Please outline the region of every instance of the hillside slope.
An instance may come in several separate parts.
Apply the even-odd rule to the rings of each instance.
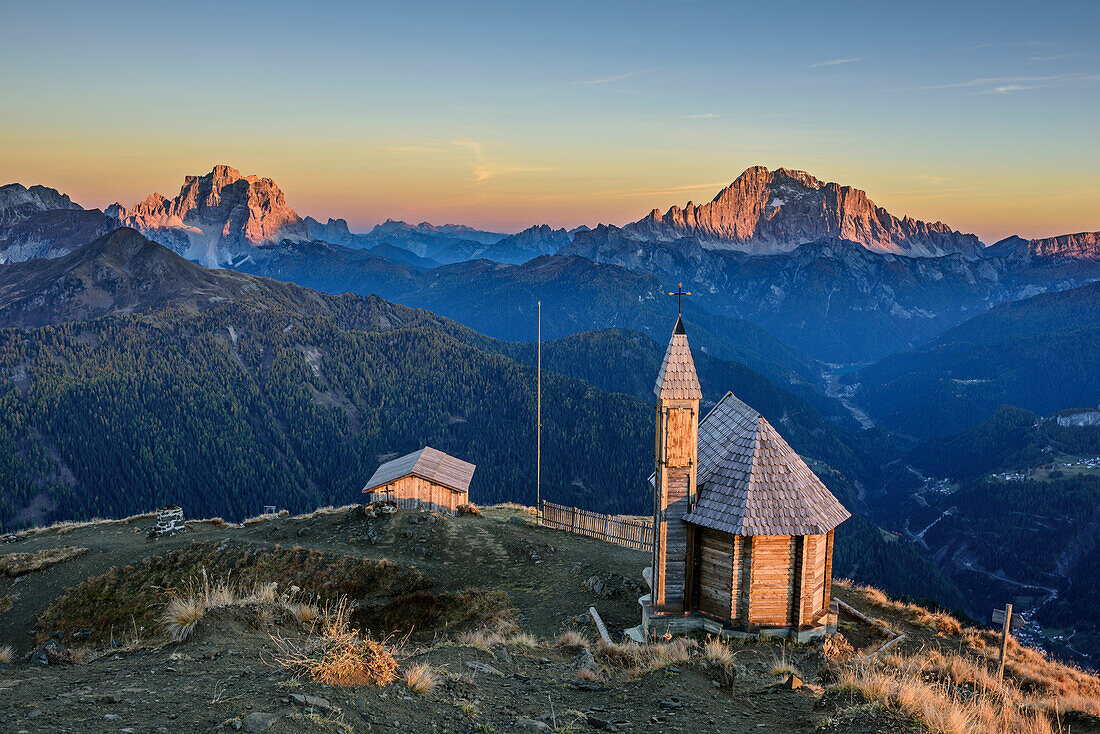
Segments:
[[[851,383],[859,383],[855,398],[886,427],[920,438],[963,432],[988,418],[1001,404],[1010,404],[1045,415],[1065,409],[1097,406],[1100,401],[1100,350],[1095,349],[1100,337],[1100,283],[1061,292],[1044,294],[1013,303],[1005,304],[949,330],[917,351],[894,355],[845,378]]]
[[[1031,648],[1010,643],[1004,687],[993,682],[998,647],[990,630],[963,627],[950,616],[894,601],[875,590],[834,583],[832,594],[846,605],[840,616],[841,637],[805,645],[744,641],[704,645],[697,641],[619,643],[624,628],[636,624],[644,553],[529,524],[525,510],[487,507],[484,516],[442,517],[412,510],[372,517],[356,506],[295,516],[266,516],[239,527],[195,520],[177,537],[148,538],[151,516],[31,532],[4,546],[35,557],[64,545],[87,549],[83,554],[12,579],[0,575],[0,599],[18,587],[20,594],[0,623],[0,643],[17,645],[14,663],[4,667],[5,705],[0,711],[2,728],[76,729],[140,728],[165,719],[181,731],[235,730],[272,732],[423,731],[750,731],[777,734],[919,734],[938,721],[966,721],[971,734],[1051,730],[1054,721],[1082,734],[1100,732],[1100,679],[1048,660]],[[396,679],[368,678],[379,685],[334,685],[288,659],[287,653],[329,645],[348,636],[381,640],[396,657]],[[597,607],[615,643],[602,645],[584,610]],[[56,664],[26,664],[30,639]],[[341,624],[332,613],[341,596],[355,609]],[[378,646],[364,646],[366,663],[385,660]],[[112,629],[110,620],[126,620],[126,631]],[[794,672],[799,685],[782,684]]]

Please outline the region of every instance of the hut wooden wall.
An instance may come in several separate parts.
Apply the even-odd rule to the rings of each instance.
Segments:
[[[697,602],[699,611],[730,622],[735,625],[740,624],[744,605],[739,596],[745,569],[744,558],[745,538],[702,527],[698,531],[698,544],[699,560]]]
[[[694,609],[728,622],[734,626],[769,627],[804,626],[818,623],[822,614],[827,610],[831,594],[832,534],[807,536],[735,536],[707,528],[696,528],[697,578],[693,595]]]
[[[748,613],[748,624],[759,626],[785,626],[790,624],[792,589],[792,575],[794,564],[794,544],[791,536],[753,536],[752,542]]]
[[[441,512],[456,513],[458,505],[468,502],[466,493],[457,492],[413,475],[396,480],[388,486],[392,497],[401,507],[410,507],[419,504]],[[378,488],[374,493],[386,496],[381,490],[386,488]]]
[[[826,562],[828,539],[827,535],[804,536],[803,543],[802,566],[799,615],[797,621],[800,625],[810,624],[827,606],[825,588]]]

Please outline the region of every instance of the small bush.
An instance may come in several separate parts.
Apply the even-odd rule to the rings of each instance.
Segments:
[[[326,614],[320,634],[312,637],[302,646],[282,638],[273,638],[276,648],[275,662],[281,667],[305,673],[311,680],[326,685],[348,686],[357,685],[386,685],[396,680],[398,664],[394,651],[387,644],[359,634],[349,627],[349,611],[346,599],[341,599],[337,606]]]
[[[458,515],[470,515],[482,518],[483,514],[477,506],[472,504],[462,504],[457,506],[456,510]]]
[[[709,638],[703,646],[703,656],[706,661],[717,666],[728,666],[733,665],[734,659],[733,653],[727,645],[718,639],[714,638]]]

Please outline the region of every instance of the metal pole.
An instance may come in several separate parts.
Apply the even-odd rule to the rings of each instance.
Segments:
[[[1000,652],[999,668],[998,675],[999,679],[1003,681],[1004,669],[1012,618],[1012,604],[1006,604],[1005,609],[1005,616],[1003,624],[1002,641]]]
[[[537,448],[536,471],[536,515],[538,523],[541,524],[542,517],[541,494],[541,301],[538,301],[538,335],[537,358]]]

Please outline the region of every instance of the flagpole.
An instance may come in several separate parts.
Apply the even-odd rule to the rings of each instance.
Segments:
[[[536,516],[539,523],[541,523],[542,512],[541,503],[541,301],[538,301],[538,331],[537,354],[537,441],[536,476]]]

